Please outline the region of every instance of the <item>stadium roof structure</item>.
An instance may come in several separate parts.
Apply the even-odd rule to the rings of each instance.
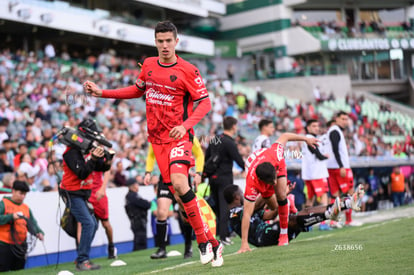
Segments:
[[[308,10],[323,9],[338,9],[342,7],[348,7],[353,8],[357,7],[361,9],[391,9],[407,7],[412,5],[413,1],[407,0],[384,0],[380,1],[376,0],[313,0],[297,1],[293,0],[291,1],[287,1],[287,3],[292,2],[302,2],[298,4],[292,3],[292,7],[296,9],[304,9]]]

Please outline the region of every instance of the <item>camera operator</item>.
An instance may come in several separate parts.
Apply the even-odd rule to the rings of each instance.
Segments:
[[[93,171],[106,171],[110,169],[111,159],[104,159],[105,152],[104,148],[100,146],[93,147],[90,151],[88,155],[84,156],[79,148],[68,146],[63,155],[63,169],[64,173],[60,187],[60,192],[64,199],[67,206],[77,221],[81,226],[81,232],[80,241],[77,250],[76,269],[80,271],[89,270],[95,270],[100,268],[100,266],[92,263],[89,259],[91,244],[95,235],[98,225],[92,210],[88,206],[88,200],[91,194],[91,190],[93,186]],[[81,122],[78,127],[81,132],[83,128],[87,128],[97,132],[97,126],[92,120],[88,119]]]

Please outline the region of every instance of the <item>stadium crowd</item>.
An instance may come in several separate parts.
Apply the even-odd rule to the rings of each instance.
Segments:
[[[139,72],[137,61],[131,58],[119,57],[111,50],[104,52],[98,56],[89,56],[80,61],[72,62],[68,53],[64,51],[59,58],[55,52],[26,52],[19,50],[12,52],[8,49],[2,49],[0,53],[0,161],[0,178],[3,183],[3,191],[12,185],[15,177],[32,183],[31,189],[38,191],[57,191],[57,184],[62,173],[61,163],[64,146],[56,143],[49,149],[49,141],[63,125],[74,127],[87,117],[95,119],[107,139],[111,141],[116,154],[111,175],[110,187],[125,186],[128,178],[136,178],[141,185],[143,181],[148,144],[146,133],[145,102],[141,99],[125,100],[103,100],[87,96],[84,92],[82,84],[87,80],[92,80],[105,90],[133,84]],[[212,111],[195,128],[196,134],[205,150],[209,142],[209,138],[222,131],[221,126],[224,116],[233,116],[239,120],[239,132],[237,142],[240,153],[244,159],[251,153],[251,145],[254,139],[259,133],[257,125],[262,118],[271,118],[276,126],[275,138],[285,131],[304,133],[305,122],[309,119],[319,119],[324,133],[329,119],[318,112],[318,106],[325,100],[335,100],[334,95],[322,96],[313,102],[302,102],[296,105],[287,105],[281,109],[276,109],[266,98],[266,94],[258,90],[256,99],[252,101],[239,91],[233,91],[231,82],[212,73],[205,74],[205,80],[212,102]],[[370,121],[362,115],[361,108],[364,98],[350,95],[345,100],[352,110],[350,114],[352,123],[346,131],[347,142],[351,156],[389,156],[406,157],[414,154],[414,141],[411,137],[414,133],[414,128],[411,133],[400,127],[396,121],[389,120],[384,124],[375,121]],[[394,135],[406,135],[406,141],[388,145],[382,139],[383,133]],[[289,143],[287,150],[292,151],[301,151],[298,143]],[[388,105],[384,105],[381,110],[388,113],[392,111]],[[234,170],[236,174],[245,175],[240,171]],[[158,182],[155,175],[151,182]],[[144,55],[138,62],[143,63]]]

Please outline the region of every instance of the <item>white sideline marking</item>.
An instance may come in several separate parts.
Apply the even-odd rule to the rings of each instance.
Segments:
[[[143,273],[146,274],[150,274],[162,272],[171,270],[196,263],[201,263],[198,261],[190,261],[192,262],[188,262],[180,264],[174,266],[168,267],[162,269],[154,270],[148,273]],[[228,255],[223,255],[223,257],[226,257],[235,255],[239,254],[236,252],[235,253],[227,254]],[[251,248],[252,251],[256,249],[257,248]]]
[[[162,272],[176,269],[185,266],[197,263],[201,263],[198,261],[190,261],[192,262],[188,262],[169,267],[164,268],[162,269],[154,270],[148,273],[143,273],[146,274],[150,274]],[[397,222],[402,220],[401,218],[397,218],[397,219],[388,220],[381,223],[371,225],[361,228],[353,230],[355,231],[361,231],[381,226],[385,224],[390,223]],[[322,235],[315,237],[302,240],[296,240],[295,243],[300,242],[311,241],[330,237],[336,235],[332,233],[330,234]],[[227,257],[236,255],[238,254],[236,251],[235,253],[227,254],[228,255],[223,255],[223,257]],[[251,248],[252,251],[258,248]],[[409,219],[414,217],[405,217]],[[302,232],[305,233],[307,232]]]

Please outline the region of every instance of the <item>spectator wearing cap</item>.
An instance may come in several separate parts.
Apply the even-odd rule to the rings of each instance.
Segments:
[[[126,181],[129,190],[125,198],[125,208],[127,215],[130,220],[131,224],[131,229],[134,235],[134,240],[133,251],[145,249],[147,248],[147,213],[151,206],[151,203],[143,198],[138,194],[139,190],[139,186],[137,181],[135,178],[131,178]]]
[[[29,192],[29,187],[25,181],[14,181],[12,189],[12,193],[11,197],[4,197],[0,202],[0,272],[14,270],[20,270],[25,268],[27,246],[25,243],[27,236],[28,231],[42,241],[45,235],[38,225],[29,207],[24,202],[27,192]]]
[[[41,175],[45,172],[47,171],[48,162],[47,159],[47,149],[44,147],[38,147],[36,151],[36,159],[34,163],[35,165],[40,167],[39,175]]]

